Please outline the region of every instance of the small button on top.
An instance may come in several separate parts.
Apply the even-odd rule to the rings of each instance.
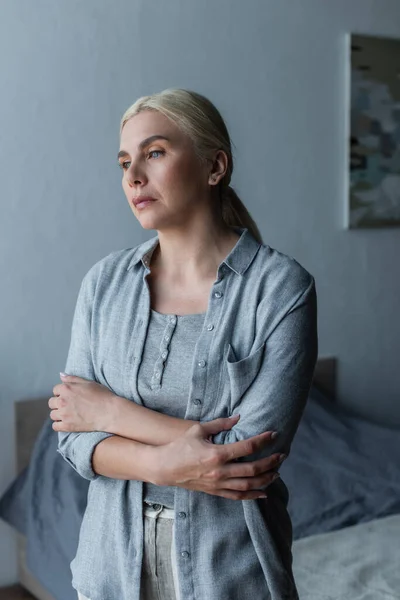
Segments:
[[[198,366],[201,367],[205,367],[206,363],[206,361],[205,360],[202,360],[198,361]]]
[[[214,325],[213,324],[209,324],[207,327],[207,328],[208,331],[212,331],[214,329]]]
[[[156,372],[155,376],[158,378],[160,377],[160,372]]]
[[[216,291],[214,294],[215,297],[217,298],[221,298],[223,294],[221,293],[223,292]]]
[[[196,397],[193,401],[193,402],[196,406],[200,406],[202,403],[201,399],[197,398]]]
[[[174,324],[176,323],[176,318],[175,316],[171,316],[170,318],[170,322]]]
[[[165,341],[169,341],[170,339],[170,337],[169,336],[165,336],[164,340],[165,338]]]
[[[184,512],[179,512],[178,514],[179,518],[183,519],[186,518],[186,513]]]
[[[153,504],[153,509],[155,510],[159,510],[163,507],[161,505],[156,503],[157,504]]]
[[[184,551],[183,552],[182,550],[181,555],[183,558],[188,558],[190,556],[189,553],[190,552]]]

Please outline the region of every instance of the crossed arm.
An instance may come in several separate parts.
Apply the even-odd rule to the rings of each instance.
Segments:
[[[53,423],[53,429],[57,431],[102,431],[153,446],[161,446],[171,442],[184,433],[197,422],[173,417],[150,409],[115,394],[106,387],[95,382],[75,376],[60,374],[63,383],[53,387],[54,397],[60,396],[66,400],[59,400],[58,413],[54,412],[51,416],[56,420],[58,416],[62,421]],[[57,399],[49,400],[49,408],[56,408]]]
[[[85,429],[79,431],[54,423],[53,428],[59,432],[59,452],[84,478],[93,479],[100,475],[122,479],[136,479],[163,485],[175,485],[237,499],[259,498],[260,488],[270,483],[279,454],[288,452],[306,402],[317,356],[316,292],[313,278],[265,341],[266,349],[260,372],[233,412],[241,415],[240,421],[224,419],[203,423],[174,418],[140,406],[122,398],[114,397],[110,405],[110,391],[95,382],[89,344],[90,299],[83,281],[75,312],[66,372],[91,381],[67,382],[54,387],[55,397],[50,399],[49,406],[54,409],[54,420],[58,421],[56,413],[63,411],[74,388],[91,385],[97,400],[93,404],[100,416],[87,419]],[[77,412],[85,406],[85,392],[76,404]],[[276,440],[271,437],[272,430],[280,432]],[[100,391],[108,396],[101,405]],[[245,458],[251,462],[231,462]]]
[[[246,465],[233,463],[235,459],[256,452],[271,440],[271,432],[257,436],[250,440],[218,447],[209,443],[212,436],[235,425],[239,418],[218,419],[205,423],[174,418],[143,407],[115,395],[107,388],[95,382],[74,376],[62,377],[64,383],[55,386],[53,390],[55,396],[49,399],[50,415],[54,421],[53,428],[62,436],[80,435],[85,437],[75,438],[75,443],[85,444],[89,431],[101,437],[89,440],[93,448],[90,472],[80,464],[71,461],[71,449],[63,450],[63,455],[77,471],[91,479],[99,475],[120,479],[135,479],[162,485],[173,485],[235,499],[249,499],[267,496],[259,489],[270,484],[283,458],[278,455]],[[81,456],[85,456],[90,449],[81,445]]]

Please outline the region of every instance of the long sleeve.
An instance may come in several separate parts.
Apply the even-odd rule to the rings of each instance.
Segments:
[[[92,359],[90,341],[90,327],[92,315],[92,307],[95,284],[93,276],[93,268],[84,277],[81,285],[73,317],[70,345],[64,372],[90,380],[96,381]],[[114,434],[103,432],[95,432],[58,432],[58,451],[69,464],[84,478],[92,480],[99,476],[92,469],[92,457],[96,444]]]
[[[233,398],[233,406],[232,415],[241,414],[240,420],[231,430],[218,433],[213,439],[214,443],[229,443],[244,439],[271,430],[276,430],[279,434],[276,440],[268,444],[263,451],[254,454],[243,460],[252,460],[278,452],[289,454],[291,443],[295,434],[305,407],[311,385],[318,353],[317,316],[317,301],[314,277],[311,282],[256,351],[252,360],[257,362],[262,355],[261,364],[257,374],[241,398]],[[234,391],[237,386],[233,378],[247,375],[245,365],[241,367],[242,360],[228,367],[228,373],[231,378],[231,387]]]

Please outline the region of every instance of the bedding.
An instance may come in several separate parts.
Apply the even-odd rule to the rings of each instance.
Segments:
[[[400,593],[400,514],[386,517],[348,527],[332,532],[315,535],[297,540],[293,545],[293,570],[298,589],[300,600],[399,600]]]
[[[350,414],[342,407],[333,403],[312,385],[304,413],[292,445],[290,457],[280,468],[281,475],[290,492],[289,511],[292,519],[294,540],[308,539],[304,556],[310,557],[298,562],[301,581],[307,586],[312,579],[313,569],[312,555],[318,546],[312,539],[319,535],[346,529],[351,537],[352,525],[374,522],[388,516],[400,514],[400,456],[399,431],[372,424]],[[36,440],[29,466],[16,478],[0,500],[0,516],[27,537],[26,555],[28,568],[57,600],[70,600],[77,597],[70,583],[71,575],[69,565],[76,553],[80,525],[85,508],[89,481],[80,477],[56,451],[58,439],[52,428],[52,420],[47,417]],[[321,600],[341,597],[325,595],[304,597]],[[333,562],[330,568],[342,571],[340,565]],[[358,600],[357,596],[341,596],[353,600]],[[378,540],[380,528],[375,535]]]
[[[27,505],[29,500],[28,479],[28,468],[27,466],[11,484],[4,493],[0,500],[0,514],[1,518],[14,528],[21,534],[26,534],[27,528]]]
[[[340,405],[331,402],[313,386],[300,425],[292,444],[290,456],[279,470],[289,490],[290,496],[288,508],[293,522],[293,538],[297,539],[319,533],[337,530],[355,524],[369,521],[400,512],[400,430],[374,424],[353,415]]]

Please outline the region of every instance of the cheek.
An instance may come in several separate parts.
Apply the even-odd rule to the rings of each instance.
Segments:
[[[200,183],[200,173],[197,165],[195,165],[190,161],[179,161],[179,163],[172,165],[164,171],[162,179],[163,184],[167,190],[175,193],[181,191],[186,198],[190,190],[198,190]]]

